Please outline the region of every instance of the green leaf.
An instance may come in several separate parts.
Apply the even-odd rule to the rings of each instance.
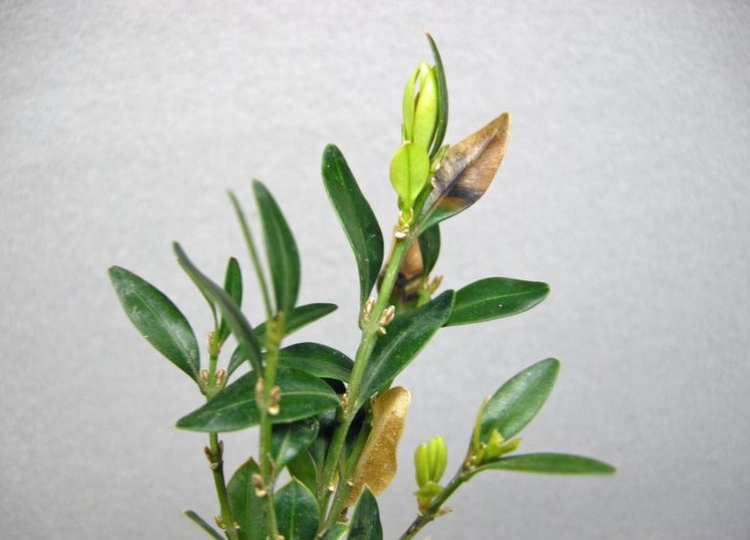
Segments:
[[[199,286],[206,296],[216,303],[226,321],[242,348],[244,357],[249,359],[255,370],[261,371],[261,361],[260,346],[251,326],[234,301],[224,290],[197,269],[189,259],[179,244],[175,243],[173,247],[180,265],[195,283]]]
[[[439,256],[441,241],[439,226],[436,224],[420,234],[418,238],[418,243],[422,257],[423,267],[423,275],[427,277],[433,269]],[[458,296],[455,301],[458,302]]]
[[[227,540],[220,535],[217,531],[195,512],[192,510],[187,510],[183,512],[186,517],[192,521],[199,527],[203,530],[210,536],[216,540]]]
[[[407,141],[397,150],[390,164],[390,180],[399,197],[402,211],[406,212],[413,208],[418,197],[424,188],[430,176],[430,161],[426,149],[415,143]]]
[[[468,324],[506,317],[526,311],[534,307],[547,297],[550,288],[546,283],[527,281],[498,277],[479,280],[466,286],[456,292],[456,298],[454,308],[445,326]]]
[[[315,497],[302,483],[293,480],[274,495],[274,504],[279,532],[286,540],[314,540],[319,524],[319,511]]]
[[[317,487],[319,468],[310,451],[307,450],[302,452],[294,459],[288,463],[288,470],[291,476],[301,482],[312,491],[316,491]]]
[[[239,526],[238,533],[240,540],[253,540],[266,537],[266,528],[264,503],[256,494],[252,479],[254,474],[261,474],[256,462],[251,458],[238,468],[227,485],[227,491],[232,517]]]
[[[222,390],[206,404],[180,419],[177,423],[178,428],[202,432],[223,432],[234,431],[257,425],[260,420],[260,412],[257,406],[255,388],[257,381],[257,374],[253,371],[244,375]],[[277,423],[291,422],[304,419],[335,408],[339,405],[339,399],[327,383],[316,377],[295,369],[279,369],[275,383],[281,388],[280,414],[272,417],[272,422]]]
[[[370,359],[366,367],[358,397],[358,406],[398,375],[422,349],[449,317],[454,302],[454,291],[446,291],[430,302],[412,311],[398,315],[386,329],[386,335],[379,338],[374,348]]]
[[[430,151],[430,160],[434,159],[438,153],[443,142],[447,127],[449,112],[448,90],[445,72],[441,57],[437,46],[432,36],[428,32],[427,36],[432,52],[435,63],[438,95],[438,116],[434,140],[433,144]]]
[[[303,452],[310,446],[317,436],[319,427],[319,423],[314,419],[307,419],[302,421],[285,424],[277,424],[273,426],[272,437],[272,450],[274,463],[278,472],[302,452]]]
[[[353,361],[343,353],[330,347],[316,343],[300,343],[283,348],[279,352],[279,362],[281,366],[298,369],[321,378],[328,378],[348,382],[353,366]]]
[[[384,247],[383,236],[373,211],[361,192],[353,175],[339,149],[333,145],[327,145],[323,154],[322,173],[324,184],[330,200],[341,222],[342,226],[356,258],[360,283],[360,300],[361,306],[366,301],[377,279],[383,260]]]
[[[533,365],[516,375],[502,386],[489,400],[484,409],[480,422],[480,441],[486,443],[495,429],[507,440],[519,433],[533,418],[541,408],[547,399],[554,385],[559,369],[559,361],[555,359],[547,359]]]
[[[346,524],[340,523],[335,523],[326,531],[321,540],[340,540],[348,530],[349,528]]]
[[[121,267],[114,266],[109,269],[110,279],[127,316],[144,338],[177,367],[198,383],[200,365],[198,345],[193,331],[185,317],[167,296],[152,285],[135,274]]]
[[[613,474],[617,471],[613,466],[591,458],[568,454],[548,453],[534,453],[536,454],[515,455],[490,462],[481,467],[480,470],[506,470],[524,472],[552,474],[593,474],[598,475]]]
[[[233,257],[229,259],[225,277],[224,290],[234,301],[238,308],[241,307],[243,288],[241,270],[237,260]],[[222,344],[230,334],[231,330],[226,320],[222,317],[219,327],[217,339]]]
[[[383,532],[377,502],[375,497],[368,488],[365,488],[362,493],[358,502],[351,520],[350,529],[348,540],[382,540],[383,536]]]
[[[314,303],[301,306],[295,307],[290,315],[286,318],[285,329],[285,335],[289,335],[301,328],[321,318],[337,309],[336,304],[324,303]],[[239,346],[233,353],[227,371],[230,376],[241,364],[247,360]],[[263,323],[254,328],[254,333],[258,341],[262,343],[265,339],[265,332],[266,324]]]
[[[253,183],[253,188],[263,224],[264,240],[275,295],[277,310],[289,314],[296,303],[299,289],[300,277],[300,262],[296,244],[290,229],[275,200],[265,186],[256,179]]]
[[[425,230],[433,225],[454,215],[469,207],[481,197],[489,187],[503,159],[510,132],[510,117],[508,113],[504,113],[480,130],[450,148],[447,152],[434,176],[433,183],[434,187],[426,202],[419,221],[421,230]]]

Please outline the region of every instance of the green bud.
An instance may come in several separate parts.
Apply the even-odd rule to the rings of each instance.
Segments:
[[[436,68],[429,66],[426,62],[422,62],[410,78],[405,88],[403,99],[403,135],[404,141],[410,141],[416,143],[427,151],[430,151],[435,136],[438,119],[439,95]]]
[[[497,429],[492,431],[489,439],[486,444],[485,453],[485,459],[490,460],[495,459],[505,454],[512,452],[517,449],[521,442],[521,438],[516,438],[506,441]]]
[[[428,453],[427,444],[422,443],[418,446],[415,452],[415,466],[417,486],[421,489],[430,481],[430,471]]]
[[[439,482],[443,475],[447,466],[447,446],[445,441],[441,436],[436,436],[431,439],[428,444],[428,453],[430,469],[430,480],[434,482]]]

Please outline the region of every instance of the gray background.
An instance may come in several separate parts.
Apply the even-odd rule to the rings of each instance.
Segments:
[[[380,501],[388,538],[396,538],[414,515],[411,455],[416,444],[437,433],[449,439],[452,466],[458,466],[478,403],[511,374],[540,359],[554,355],[564,362],[559,383],[544,411],[525,433],[523,449],[579,452],[616,463],[620,473],[612,478],[566,478],[490,473],[462,489],[451,504],[455,511],[421,534],[439,538],[676,539],[750,539],[750,460],[747,411],[749,266],[750,10],[746,2],[381,2],[370,5],[339,2],[0,2],[0,225],[2,229],[0,428],[0,538],[202,538],[179,512],[190,507],[207,517],[216,513],[200,435],[174,430],[174,420],[201,403],[190,382],[141,340],[124,316],[108,283],[106,268],[114,263],[133,269],[172,295],[203,336],[210,326],[204,303],[175,264],[169,242],[178,238],[199,265],[216,277],[232,253],[250,270],[225,190],[236,189],[251,210],[249,179],[262,178],[276,195],[297,236],[305,272],[300,301],[334,301],[339,312],[297,337],[322,341],[354,354],[357,287],[354,262],[319,181],[320,151],[331,140],[341,147],[386,230],[396,217],[386,169],[399,140],[400,90],[417,61],[430,58],[423,29],[433,32],[443,51],[452,99],[448,141],[458,141],[505,109],[514,113],[514,134],[499,177],[482,202],[444,226],[443,258],[437,268],[451,288],[491,274],[548,281],[554,294],[540,307],[515,319],[443,331],[400,381],[412,390],[413,404],[401,453],[401,476]],[[229,466],[238,465],[255,446],[253,434],[227,436]],[[248,294],[249,310],[259,314],[258,294]]]

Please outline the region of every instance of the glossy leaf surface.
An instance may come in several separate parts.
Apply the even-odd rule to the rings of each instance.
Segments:
[[[510,132],[510,117],[508,113],[504,113],[480,130],[450,148],[435,174],[433,182],[434,188],[427,199],[420,221],[420,228],[423,230],[462,211],[476,202],[488,189],[503,159]]]
[[[502,458],[496,461],[490,462],[481,467],[481,470],[504,470],[535,473],[554,474],[586,474],[603,475],[616,473],[616,469],[610,465],[595,459],[576,455],[553,453],[537,453],[533,454],[517,455]]]
[[[541,408],[547,399],[554,385],[559,369],[559,362],[555,359],[546,359],[531,366],[518,374],[501,386],[499,390],[490,398],[485,407],[480,422],[480,441],[486,443],[489,439],[493,430],[497,430],[505,439],[510,439],[522,430],[533,418]]]
[[[236,258],[232,257],[229,260],[225,275],[224,290],[227,294],[235,303],[238,308],[241,307],[243,288],[242,277],[240,267]],[[230,334],[231,330],[226,320],[222,317],[219,328],[218,337],[219,342],[223,343]]]
[[[429,275],[436,263],[439,256],[441,242],[439,226],[436,224],[423,232],[418,238],[418,243],[422,257],[423,271],[423,275]]]
[[[136,328],[147,341],[176,366],[197,382],[199,370],[199,349],[194,333],[185,317],[169,298],[155,287],[135,274],[123,268],[114,266],[109,269],[109,274],[112,284],[126,314]]]
[[[531,309],[545,299],[549,292],[549,287],[546,283],[526,281],[499,277],[493,277],[480,280],[466,286],[456,292],[456,298],[454,308],[445,326],[469,324],[511,316]]]
[[[325,148],[323,156],[322,174],[326,191],[337,214],[354,253],[358,269],[360,285],[360,303],[363,304],[368,297],[377,279],[383,260],[384,247],[383,236],[374,213],[361,191],[340,150],[335,145],[329,145]]]
[[[192,510],[188,510],[184,512],[185,516],[192,521],[205,532],[215,540],[227,540],[222,536],[209,524],[194,511]]]
[[[348,382],[353,366],[353,361],[343,353],[330,347],[316,343],[300,343],[283,348],[279,352],[279,361],[281,366],[297,369],[319,377]]]
[[[274,495],[274,505],[279,532],[285,540],[314,540],[319,524],[319,513],[316,500],[312,493],[300,482],[293,480]]]
[[[265,248],[273,285],[277,310],[289,314],[296,303],[300,281],[300,262],[296,244],[291,231],[282,213],[275,200],[265,186],[256,179],[253,183],[253,189],[260,213],[263,226]]]
[[[358,502],[351,520],[349,531],[348,540],[382,540],[383,534],[378,505],[375,496],[371,493],[369,489],[365,488]]]
[[[397,316],[387,328],[387,335],[379,337],[365,371],[359,395],[360,405],[384,385],[395,378],[423,348],[449,317],[454,302],[454,291],[446,291],[432,301],[417,309]]]
[[[222,390],[206,404],[177,421],[177,427],[187,430],[205,432],[221,432],[234,431],[257,425],[260,419],[260,412],[257,406],[255,390],[257,379],[255,372],[251,372],[244,375]],[[328,384],[318,378],[298,370],[288,369],[279,369],[277,376],[276,383],[281,389],[280,413],[272,418],[273,423],[291,422],[304,419],[337,407],[339,400]]]
[[[227,492],[232,515],[239,528],[238,533],[240,540],[254,540],[266,537],[264,503],[256,494],[252,479],[253,474],[260,474],[259,466],[251,458],[238,468],[227,485]]]
[[[260,346],[251,326],[234,301],[225,291],[195,267],[179,244],[175,243],[174,248],[179,264],[191,278],[201,289],[208,298],[215,302],[240,345],[245,358],[249,359],[255,370],[261,370],[261,363]]]
[[[273,459],[278,472],[279,471],[309,447],[318,435],[319,423],[314,419],[307,419],[297,422],[282,424],[277,424],[273,426],[272,437],[272,447]]]

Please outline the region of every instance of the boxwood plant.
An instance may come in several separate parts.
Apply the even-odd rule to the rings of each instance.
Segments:
[[[207,301],[212,327],[204,352],[187,318],[163,292],[131,271],[116,266],[109,269],[111,281],[127,316],[147,341],[194,382],[206,403],[177,420],[177,428],[206,434],[205,452],[216,490],[218,510],[212,524],[189,510],[186,515],[214,539],[269,540],[380,540],[383,536],[377,501],[396,473],[396,452],[410,402],[409,390],[397,385],[397,378],[442,327],[484,322],[519,314],[539,304],[550,292],[546,283],[488,276],[457,290],[439,291],[440,277],[431,277],[440,251],[440,228],[445,221],[472,205],[487,191],[503,159],[510,132],[510,116],[505,112],[454,146],[444,144],[449,108],[444,68],[433,38],[427,35],[434,63],[422,62],[408,79],[403,98],[402,140],[390,164],[390,180],[398,197],[389,256],[385,257],[383,231],[339,148],[330,144],[322,157],[322,181],[357,262],[361,337],[356,351],[343,352],[317,342],[290,343],[293,332],[331,313],[337,306],[328,303],[298,304],[300,261],[292,230],[269,190],[257,180],[251,184],[261,223],[265,264],[238,197],[229,196],[242,230],[264,308],[263,314],[242,311],[243,279],[239,261],[232,257],[220,282],[202,272],[178,243],[173,244],[177,261]],[[415,517],[400,539],[408,540],[445,511],[445,504],[461,485],[487,470],[569,474],[610,474],[612,466],[590,458],[560,453],[519,453],[519,434],[543,406],[558,375],[559,361],[549,358],[528,366],[481,403],[466,447],[459,468],[444,481],[448,448],[438,435],[415,449]],[[222,432],[258,429],[258,448],[231,448],[247,460],[229,476],[225,473]]]

